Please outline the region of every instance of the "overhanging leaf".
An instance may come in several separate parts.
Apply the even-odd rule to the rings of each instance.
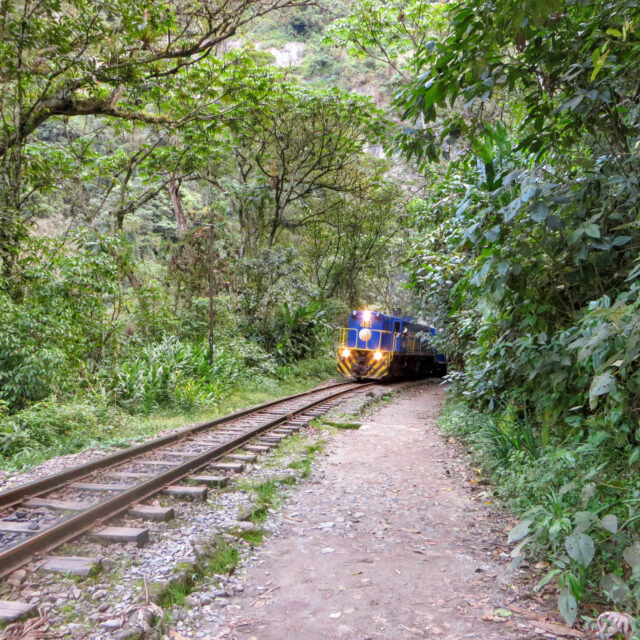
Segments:
[[[530,216],[534,221],[539,222],[546,220],[549,214],[549,209],[546,204],[541,202],[537,202],[534,206],[531,211]]]
[[[608,394],[616,389],[616,381],[613,375],[609,372],[604,373],[594,377],[591,384],[589,392],[589,399],[591,408],[595,408],[598,397]]]

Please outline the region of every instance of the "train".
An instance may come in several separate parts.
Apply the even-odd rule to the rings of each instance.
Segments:
[[[340,329],[339,342],[337,350],[337,367],[339,372],[345,376],[359,380],[380,380],[410,378],[429,376],[443,377],[447,370],[447,356],[433,347],[430,340],[435,334],[435,328],[418,322],[409,316],[398,317],[371,310],[353,310],[350,314],[348,326]]]

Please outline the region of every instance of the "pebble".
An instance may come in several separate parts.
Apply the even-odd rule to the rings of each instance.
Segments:
[[[115,630],[121,627],[123,623],[123,619],[108,619],[100,624],[100,626],[106,629],[111,630]]]

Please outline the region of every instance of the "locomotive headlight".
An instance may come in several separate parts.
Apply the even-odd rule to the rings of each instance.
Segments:
[[[368,322],[371,320],[371,311],[367,310],[365,310],[364,312],[363,310],[362,317],[363,321]]]
[[[349,357],[350,355],[350,350],[345,348],[340,353],[341,356],[345,359]]]
[[[374,358],[376,361],[380,361],[383,357],[383,356],[382,352],[378,351],[377,350],[374,354]]]
[[[368,342],[372,335],[370,330],[365,328],[359,331],[358,335],[360,340],[364,342]]]

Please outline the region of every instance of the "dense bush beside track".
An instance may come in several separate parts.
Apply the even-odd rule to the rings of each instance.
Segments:
[[[630,0],[530,3],[470,1],[448,3],[445,13],[447,24],[440,37],[419,48],[412,59],[413,78],[398,96],[397,106],[423,127],[400,140],[406,152],[418,158],[430,180],[425,198],[412,202],[417,232],[410,260],[414,288],[422,296],[425,311],[446,329],[439,335],[454,359],[453,390],[464,402],[445,419],[449,427],[471,439],[500,493],[524,520],[510,538],[523,544],[522,553],[548,555],[554,565],[549,577],[558,583],[560,610],[569,624],[575,622],[581,602],[588,602],[587,615],[609,606],[640,614],[640,425],[640,280],[639,253],[640,116],[636,72],[640,67],[640,9]]]

